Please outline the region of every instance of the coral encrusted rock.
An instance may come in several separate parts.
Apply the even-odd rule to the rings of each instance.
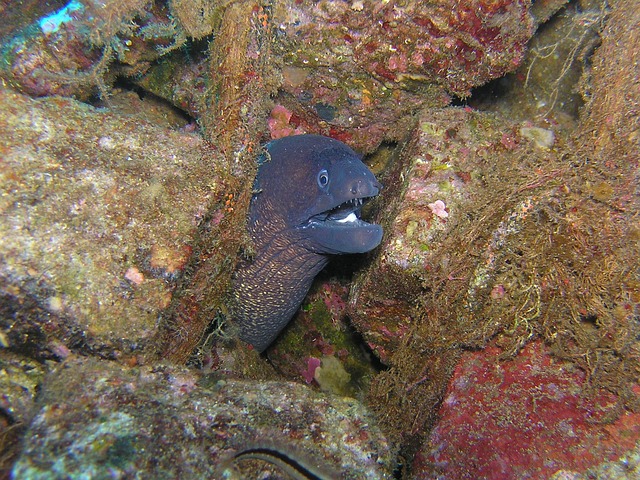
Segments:
[[[491,346],[481,351],[465,353],[456,368],[439,411],[440,420],[415,460],[416,478],[548,478],[561,469],[582,472],[605,461],[613,461],[635,447],[640,438],[640,413],[618,410],[618,399],[608,391],[589,397],[582,395],[587,375],[573,363],[555,359],[540,341],[529,345],[512,361],[500,362],[501,350]],[[634,477],[599,477],[596,478],[637,478]]]

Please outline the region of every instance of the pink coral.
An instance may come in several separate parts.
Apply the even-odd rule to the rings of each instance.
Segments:
[[[428,204],[428,206],[431,210],[433,214],[440,218],[444,219],[448,217],[449,213],[447,212],[445,203],[441,200],[436,200],[435,202],[431,203]]]
[[[292,112],[282,105],[276,105],[272,110],[267,123],[271,134],[271,139],[276,139],[292,135],[295,135],[305,133],[299,126],[291,125],[290,122],[292,116]]]
[[[320,367],[321,363],[320,359],[313,357],[308,357],[307,362],[307,366],[306,370],[300,371],[307,384],[313,383],[315,376],[316,368]]]

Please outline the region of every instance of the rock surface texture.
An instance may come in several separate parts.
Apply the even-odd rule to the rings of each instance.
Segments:
[[[260,478],[265,475],[283,475],[275,463],[250,458],[234,461],[243,451],[258,448],[286,458],[289,463],[309,464],[336,479],[389,479],[392,460],[389,448],[368,411],[355,400],[324,395],[299,384],[284,382],[263,382],[213,381],[185,369],[165,366],[128,368],[112,363],[86,359],[74,359],[60,366],[45,381],[38,410],[27,433],[29,440],[13,470],[13,478],[66,478],[78,476],[105,476],[125,478],[140,472],[155,478],[226,478],[233,471],[242,478]]]

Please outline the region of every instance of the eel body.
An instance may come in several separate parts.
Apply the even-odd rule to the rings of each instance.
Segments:
[[[381,186],[357,154],[342,142],[318,135],[297,135],[276,140],[267,144],[261,156],[249,212],[248,229],[255,248],[255,258],[243,263],[235,273],[231,313],[239,328],[239,337],[260,352],[268,347],[297,311],[317,274],[328,262],[331,255],[368,252],[380,244],[383,232],[381,226],[365,222],[359,218],[362,203],[379,194]]]

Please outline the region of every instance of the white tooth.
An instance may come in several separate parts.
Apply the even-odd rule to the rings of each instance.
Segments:
[[[338,223],[342,223],[353,222],[357,220],[357,216],[352,212],[346,217],[337,221]]]

